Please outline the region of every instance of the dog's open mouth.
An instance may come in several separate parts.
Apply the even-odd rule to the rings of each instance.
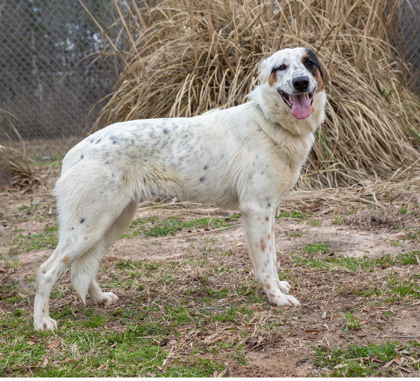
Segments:
[[[292,115],[297,119],[304,119],[308,118],[311,113],[311,106],[313,102],[314,91],[308,93],[295,95],[289,94],[279,89],[279,93],[285,103],[291,110]]]

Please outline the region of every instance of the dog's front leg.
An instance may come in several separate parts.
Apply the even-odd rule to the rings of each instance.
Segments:
[[[270,302],[275,305],[282,306],[300,306],[299,301],[293,296],[284,294],[290,290],[290,285],[286,282],[279,281],[276,265],[276,252],[273,228],[274,224],[274,213],[270,210],[263,210],[259,211],[249,212],[243,215],[242,219],[249,250],[254,269],[255,275],[258,281],[262,286]]]

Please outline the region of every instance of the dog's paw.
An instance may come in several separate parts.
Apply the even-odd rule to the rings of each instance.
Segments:
[[[106,307],[111,305],[115,303],[115,302],[119,300],[119,297],[113,293],[111,292],[104,292],[101,296],[97,302],[97,303],[105,305]]]
[[[282,293],[288,294],[291,288],[290,284],[286,281],[282,281],[278,280],[277,283]]]
[[[34,320],[34,326],[35,330],[38,330],[46,332],[55,330],[57,328],[57,324],[56,320],[53,319],[48,316],[46,317],[42,317],[44,318]]]
[[[290,295],[285,295],[280,292],[275,294],[271,293],[267,294],[269,300],[271,304],[279,306],[288,307],[295,307],[300,306],[300,303],[294,296]]]

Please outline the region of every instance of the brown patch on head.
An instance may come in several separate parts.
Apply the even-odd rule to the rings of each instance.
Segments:
[[[317,67],[316,73],[315,71],[314,77],[317,83],[317,88],[316,92],[319,92],[324,90],[324,84],[320,70]]]
[[[67,255],[61,259],[61,262],[65,263],[66,262],[70,259],[69,258]]]
[[[271,288],[270,284],[266,284],[266,287],[269,291]]]
[[[261,250],[264,251],[265,251],[266,247],[265,243],[263,238],[262,237],[260,241],[261,245]]]
[[[272,86],[273,86],[276,81],[276,74],[274,70],[269,77],[268,82],[269,85]]]
[[[269,221],[269,217],[267,215],[265,218],[266,223],[267,222]]]

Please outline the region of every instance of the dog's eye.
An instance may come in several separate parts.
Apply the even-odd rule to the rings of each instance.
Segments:
[[[280,70],[283,71],[287,69],[287,66],[283,64],[281,65],[280,66],[276,68],[276,70]]]
[[[314,64],[312,61],[308,60],[306,62],[305,60],[305,65],[308,67],[312,67]]]

